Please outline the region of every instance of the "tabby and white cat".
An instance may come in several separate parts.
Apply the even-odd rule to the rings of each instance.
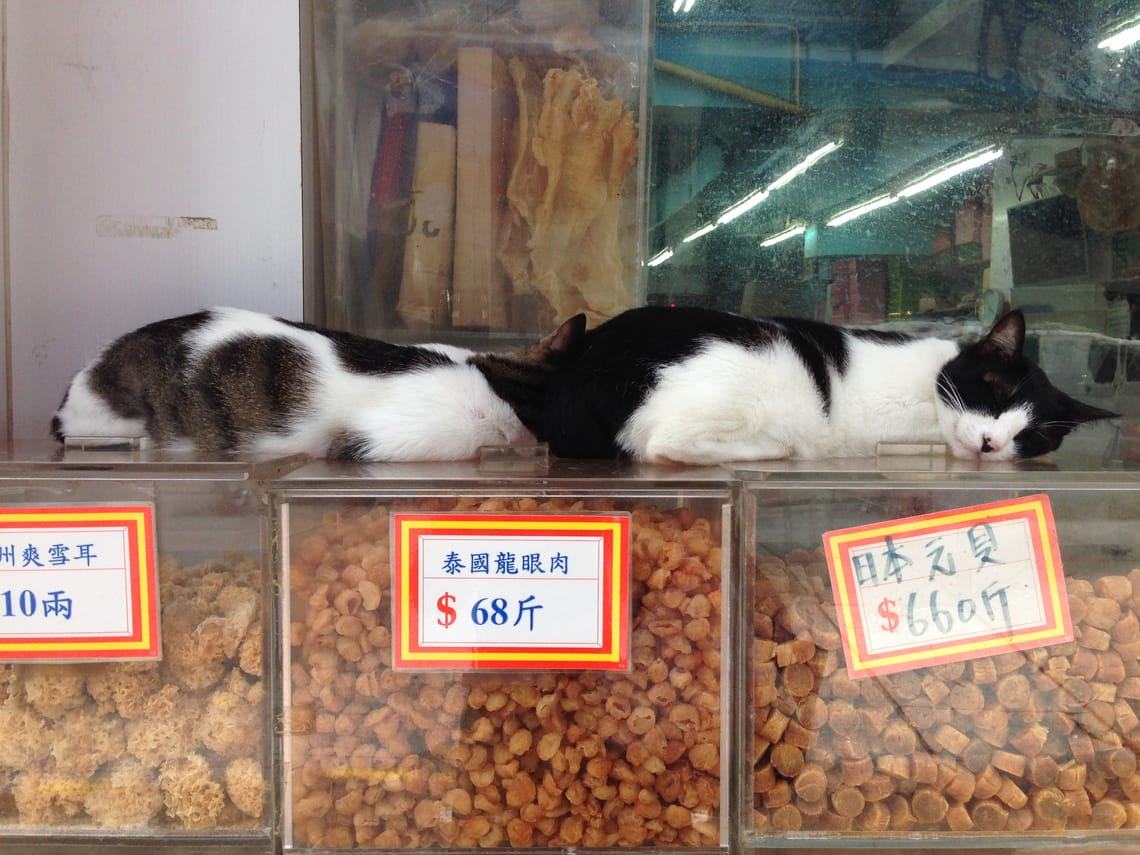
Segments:
[[[915,338],[896,333],[842,328],[816,322],[790,319],[757,320],[698,308],[647,307],[628,311],[584,334],[548,388],[543,436],[554,454],[569,457],[628,457],[638,460],[706,464],[791,457],[808,459],[873,456],[880,442],[942,442],[959,458],[997,461],[1033,457],[1052,451],[1079,424],[1116,415],[1074,400],[1053,386],[1041,369],[1024,355],[1025,321],[1020,311],[1007,314],[980,340],[967,346],[936,338]]]
[[[540,425],[543,384],[585,325],[585,315],[575,316],[534,346],[516,353],[478,353],[442,344],[397,345],[233,308],[216,308],[149,324],[119,337],[73,378],[52,421],[52,433],[60,442],[69,437],[144,437],[158,446],[207,452],[302,453],[355,461],[455,460],[473,458],[481,446],[532,443]]]

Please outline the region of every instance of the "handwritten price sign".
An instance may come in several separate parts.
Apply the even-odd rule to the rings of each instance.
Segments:
[[[628,666],[630,515],[506,515],[401,513],[393,515],[394,621],[394,668],[550,669],[557,668],[625,670]]]
[[[1008,649],[1028,649],[1073,639],[1056,531],[1048,495],[1033,496],[829,532],[823,538],[835,594],[850,677],[856,678],[981,657]]]
[[[533,635],[535,631],[535,613],[545,607],[534,594],[528,594],[526,597],[517,601],[517,610],[512,602],[504,597],[481,596],[476,599],[471,607],[469,618],[474,627],[500,626],[518,627],[521,623],[525,631]],[[438,625],[447,629],[458,623],[460,619],[455,606],[457,599],[451,592],[446,592],[436,600],[437,609],[442,616],[435,621]]]
[[[37,506],[0,508],[0,661],[87,661],[160,658],[157,570],[154,541],[154,507],[149,504],[113,506]]]

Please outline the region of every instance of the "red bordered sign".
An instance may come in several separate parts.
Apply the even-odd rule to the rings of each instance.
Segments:
[[[1032,496],[828,532],[823,536],[850,676],[855,678],[977,658],[1012,649],[1021,650],[1072,640],[1073,633],[1054,521],[1048,495]]]
[[[102,506],[0,507],[0,660],[80,661],[159,658],[160,654],[159,615],[152,504]]]
[[[627,670],[630,632],[629,585],[630,515],[518,515],[397,513],[392,515],[394,667],[409,669],[566,669]]]

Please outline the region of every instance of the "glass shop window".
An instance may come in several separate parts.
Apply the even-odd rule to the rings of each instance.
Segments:
[[[1059,386],[1135,418],[1140,407],[1140,157],[1140,3],[1063,0],[889,0],[874,3],[726,0],[659,0],[655,7],[654,70],[650,117],[646,300],[651,303],[704,305],[750,315],[792,315],[851,325],[885,326],[972,336],[1010,307],[1026,314],[1032,352]]]
[[[648,303],[707,306],[750,315],[793,315],[853,325],[884,325],[965,336],[979,331],[1009,307],[1025,312],[1035,353],[1059,386],[1135,418],[1140,409],[1140,75],[1140,5],[1132,0],[888,0],[872,3],[802,0],[311,0],[316,92],[313,127],[319,191],[315,214],[320,270],[310,294],[321,323],[394,340],[436,340],[505,346],[546,331],[580,310],[595,324],[628,307]]]

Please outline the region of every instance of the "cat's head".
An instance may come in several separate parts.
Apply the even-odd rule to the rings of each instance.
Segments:
[[[1003,316],[983,338],[968,346],[942,368],[937,383],[937,407],[941,432],[955,457],[997,461],[1036,457],[1057,449],[1066,435],[1080,424],[1118,416],[1114,413],[1077,401],[1055,387],[1040,368],[1024,355],[1025,321],[1021,311],[1014,310]]]
[[[539,439],[543,438],[543,425],[542,414],[547,385],[551,377],[571,356],[586,329],[587,319],[585,314],[580,313],[565,321],[555,330],[530,347],[518,351],[499,353],[481,353],[472,356],[467,360],[481,371],[496,394],[511,406],[524,426]]]

